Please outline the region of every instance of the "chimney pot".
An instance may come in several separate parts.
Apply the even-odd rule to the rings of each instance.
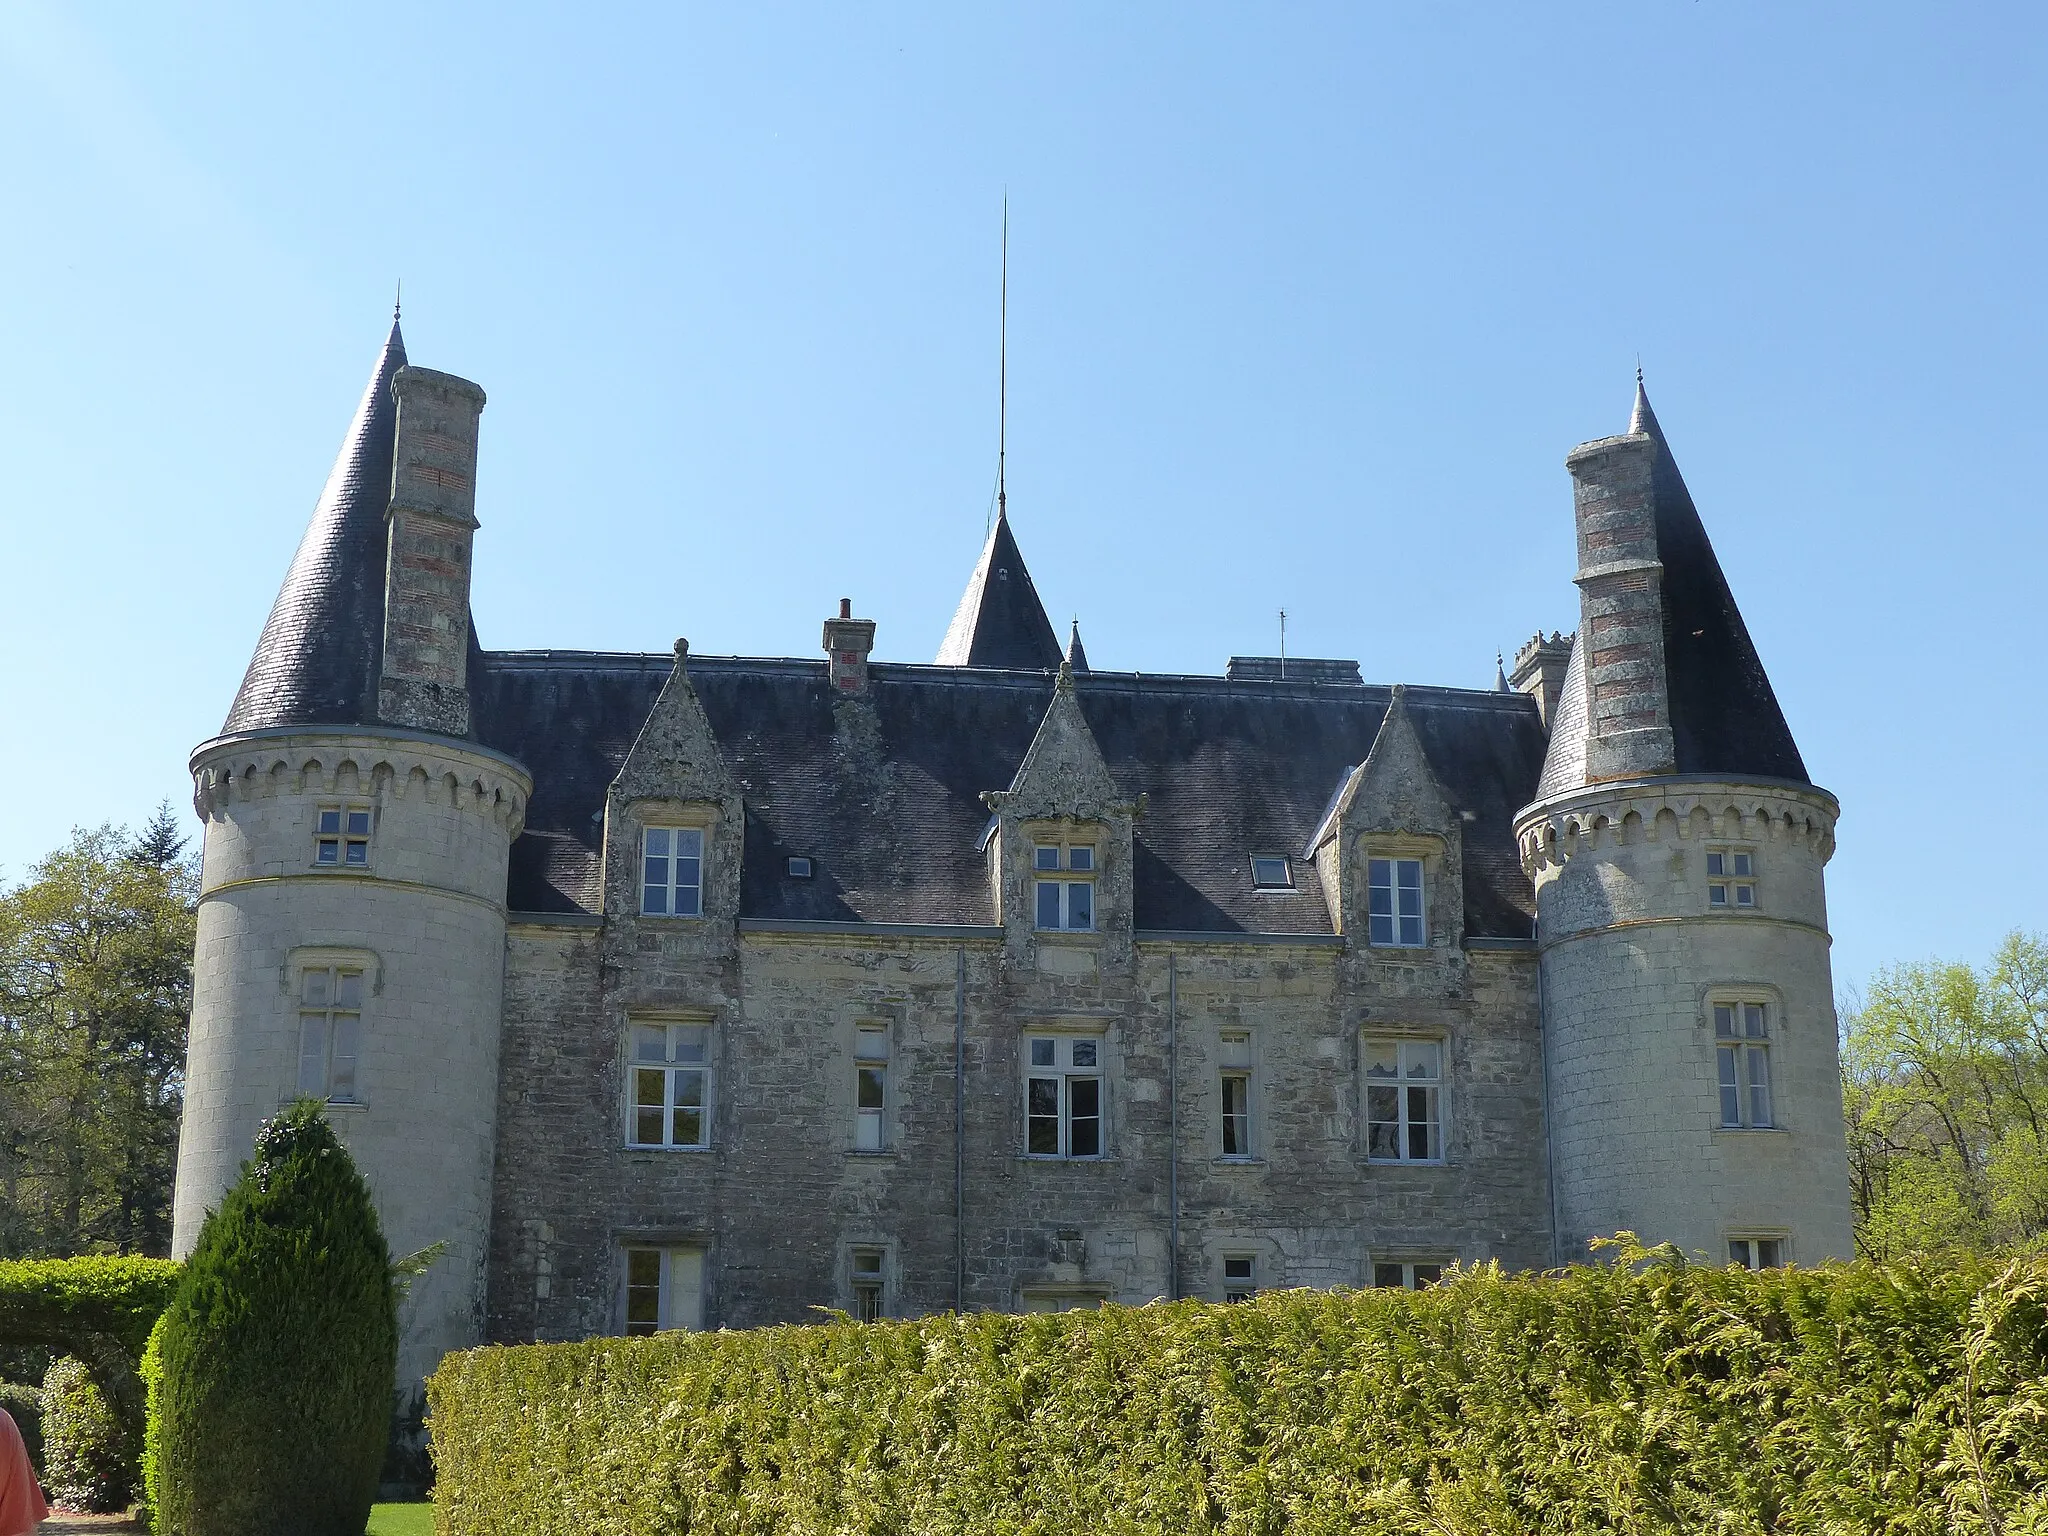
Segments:
[[[852,618],[851,599],[843,596],[840,600],[840,609],[839,616],[842,620]]]

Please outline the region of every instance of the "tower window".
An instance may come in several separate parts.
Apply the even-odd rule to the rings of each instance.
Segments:
[[[1250,1158],[1253,1154],[1252,1102],[1253,1048],[1249,1030],[1222,1031],[1219,1037],[1221,1127],[1221,1155],[1227,1158]]]
[[[887,1025],[864,1025],[857,1027],[855,1043],[855,1149],[862,1151],[881,1151],[886,1145],[886,1120],[887,1083],[890,1061],[890,1039]]]
[[[1423,898],[1423,865],[1420,859],[1396,858],[1371,858],[1368,862],[1368,939],[1373,946],[1423,947],[1426,943]]]
[[[1729,1262],[1745,1269],[1760,1270],[1780,1267],[1785,1261],[1785,1240],[1780,1236],[1748,1236],[1731,1237],[1729,1241]]]
[[[1437,1162],[1443,1160],[1443,1042],[1430,1040],[1367,1039],[1363,1047],[1369,1160],[1379,1161]]]
[[[1257,1292],[1255,1256],[1247,1254],[1233,1254],[1222,1257],[1224,1296],[1225,1303],[1236,1303],[1250,1301]]]
[[[643,885],[642,914],[693,918],[702,914],[702,869],[705,834],[702,829],[650,826],[643,832]]]
[[[315,864],[324,867],[368,868],[372,820],[370,807],[361,805],[330,805],[318,809]]]
[[[863,1323],[877,1322],[886,1316],[886,1281],[884,1273],[884,1250],[872,1247],[860,1247],[851,1252],[851,1284],[854,1318]]]
[[[1103,1079],[1101,1073],[1102,1039],[1091,1036],[1035,1036],[1026,1038],[1026,1155],[1083,1159],[1100,1157],[1103,1152]]]
[[[1093,907],[1095,850],[1092,844],[1037,843],[1033,850],[1033,867],[1035,875],[1035,926],[1042,931],[1091,931],[1095,928]]]
[[[709,1145],[711,1086],[708,1024],[633,1024],[632,1029],[632,1059],[629,1065],[629,1146],[701,1149]]]
[[[363,977],[361,970],[331,967],[309,967],[300,974],[300,1049],[297,1090],[301,1094],[339,1103],[359,1103],[358,1074]]]
[[[1293,888],[1291,861],[1283,855],[1254,855],[1251,860],[1252,876],[1254,888],[1260,890],[1288,890]]]
[[[1749,1001],[1720,1001],[1713,1004],[1716,1044],[1721,1126],[1728,1128],[1768,1128],[1774,1126],[1768,1041],[1768,1005]]]
[[[1707,852],[1708,904],[1714,908],[1750,909],[1756,907],[1756,890],[1753,853],[1748,849],[1711,849]]]
[[[695,1247],[627,1247],[624,1252],[623,1332],[629,1336],[643,1336],[670,1329],[700,1330],[703,1325],[703,1250]]]

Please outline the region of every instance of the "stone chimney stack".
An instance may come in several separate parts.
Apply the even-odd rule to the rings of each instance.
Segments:
[[[823,631],[823,645],[828,657],[828,675],[835,690],[846,695],[864,695],[868,686],[868,658],[873,648],[876,631],[875,620],[853,618],[850,598],[841,598],[838,616],[825,620]]]
[[[1641,431],[1581,444],[1565,461],[1574,482],[1581,613],[1579,644],[1583,646],[1588,708],[1586,779],[1588,783],[1673,773],[1675,761],[1664,650],[1662,578],[1653,477],[1659,443]]]
[[[383,652],[377,710],[383,722],[459,737],[469,734],[470,700],[466,684],[476,467],[479,420],[486,396],[476,384],[444,373],[408,366],[395,374],[392,387],[398,410],[390,502]]]
[[[1539,714],[1547,731],[1553,719],[1561,693],[1574,638],[1554,631],[1547,640],[1540,631],[1518,649],[1509,682],[1513,690],[1534,696],[1539,706]]]

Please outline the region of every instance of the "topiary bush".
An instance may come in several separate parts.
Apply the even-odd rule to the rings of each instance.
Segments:
[[[361,1536],[376,1492],[394,1389],[398,1321],[389,1254],[364,1180],[313,1100],[301,1100],[260,1129],[254,1157],[202,1229],[155,1341],[147,1498],[160,1536]]]
[[[133,1499],[136,1481],[136,1458],[105,1398],[82,1362],[68,1355],[51,1364],[42,1385],[43,1485],[50,1502],[63,1508],[94,1513],[127,1510]]]
[[[40,1479],[44,1471],[41,1427],[42,1419],[42,1395],[40,1387],[9,1381],[0,1381],[0,1406],[14,1418],[21,1432],[31,1463]]]

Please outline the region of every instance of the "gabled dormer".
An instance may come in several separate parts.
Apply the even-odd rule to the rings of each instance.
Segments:
[[[1109,964],[1129,964],[1133,916],[1133,826],[1143,807],[1119,791],[1079,704],[1072,667],[1061,664],[1052,699],[1009,788],[982,796],[995,815],[986,847],[995,906],[1012,956],[1019,959],[1037,957],[1041,971],[1062,968],[1052,952],[1087,950]],[[1095,959],[1073,968],[1093,970]]]
[[[1462,818],[1431,767],[1408,706],[1405,686],[1397,685],[1365,762],[1347,774],[1307,851],[1331,900],[1332,922],[1353,948],[1390,960],[1425,957],[1433,951],[1458,948],[1463,938]]]
[[[736,927],[745,803],[729,771],[687,671],[687,641],[676,641],[674,669],[605,796],[604,908],[607,918],[632,918],[665,930],[729,939]]]

